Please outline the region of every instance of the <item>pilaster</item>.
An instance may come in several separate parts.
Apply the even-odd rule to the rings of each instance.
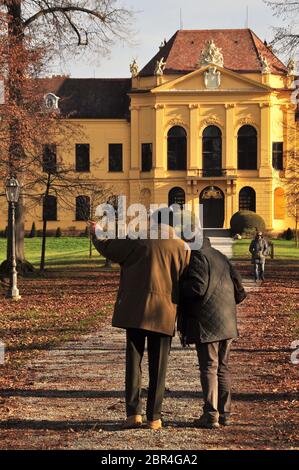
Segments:
[[[261,121],[260,130],[260,152],[259,177],[271,177],[272,175],[271,163],[272,153],[271,125],[271,115],[272,105],[269,103],[260,103],[260,110],[261,114],[260,123]]]

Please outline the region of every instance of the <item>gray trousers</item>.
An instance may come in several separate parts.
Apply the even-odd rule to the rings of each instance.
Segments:
[[[149,383],[146,413],[148,421],[156,420],[161,418],[162,401],[164,396],[167,365],[171,344],[172,338],[173,337],[140,329],[127,329],[126,367],[126,410],[127,416],[142,414],[141,392],[142,370],[142,361],[144,353],[146,338],[147,342],[149,371]]]
[[[219,415],[225,416],[229,416],[231,409],[231,381],[230,372],[228,366],[229,357],[232,339],[209,343],[197,343],[196,346],[199,362],[200,370],[200,378],[202,387],[204,403],[203,411],[205,416],[212,421],[218,421]]]
[[[262,260],[254,260],[254,275],[256,280],[262,280],[264,276],[265,266],[265,259],[260,259]]]

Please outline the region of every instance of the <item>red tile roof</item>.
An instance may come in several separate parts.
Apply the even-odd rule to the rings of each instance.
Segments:
[[[164,74],[188,73],[198,68],[197,64],[200,59],[202,50],[205,49],[207,41],[213,39],[217,47],[221,48],[224,58],[224,67],[236,72],[261,72],[262,67],[259,54],[267,58],[272,73],[277,74],[284,74],[287,70],[285,66],[263,42],[249,29],[226,29],[224,30],[183,30],[177,31],[167,43],[159,51],[140,72],[140,76],[149,76],[154,74],[156,61],[163,57],[166,62]]]

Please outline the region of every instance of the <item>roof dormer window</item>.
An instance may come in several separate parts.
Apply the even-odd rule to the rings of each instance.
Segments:
[[[49,93],[44,96],[44,100],[45,106],[48,111],[54,111],[59,109],[59,100],[60,98],[53,93]]]

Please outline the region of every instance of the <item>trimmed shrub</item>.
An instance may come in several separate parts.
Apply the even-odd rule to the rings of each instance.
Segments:
[[[232,235],[237,233],[241,234],[245,233],[250,235],[254,234],[256,230],[264,232],[266,227],[265,223],[262,217],[254,212],[250,211],[243,210],[245,211],[239,211],[234,214],[231,219],[230,223]]]
[[[294,239],[294,231],[290,228],[289,228],[283,232],[282,237],[284,239],[289,241]]]
[[[36,237],[37,234],[35,222],[33,222],[32,225],[31,230],[29,234],[29,238],[33,238]]]
[[[62,232],[60,227],[59,226],[56,230],[55,236],[56,238],[60,238],[62,236]]]

